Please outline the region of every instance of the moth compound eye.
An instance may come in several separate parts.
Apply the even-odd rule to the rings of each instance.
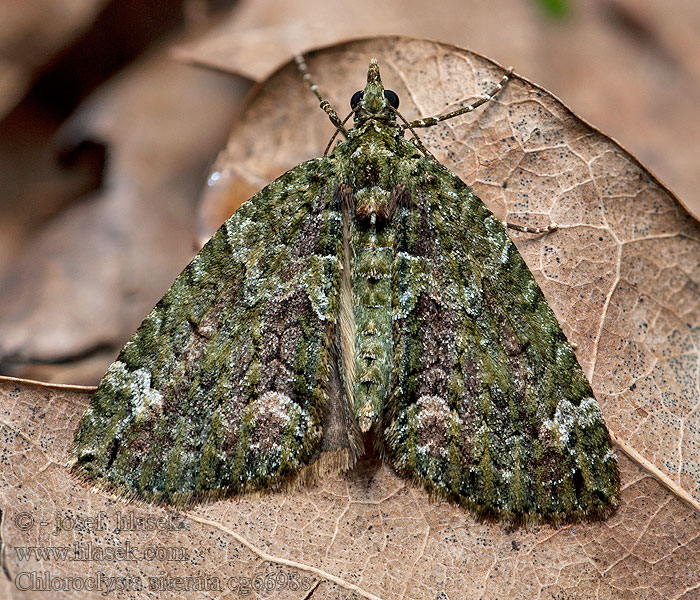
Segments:
[[[398,109],[399,103],[399,97],[394,91],[390,90],[384,90],[384,96],[392,107],[395,109]]]
[[[351,108],[352,109],[354,110],[358,104],[359,104],[363,97],[363,91],[359,90],[359,91],[355,92],[351,98],[350,102]]]

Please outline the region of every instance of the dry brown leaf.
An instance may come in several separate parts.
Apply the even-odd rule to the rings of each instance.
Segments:
[[[566,104],[631,149],[680,196],[696,217],[700,216],[700,120],[696,115],[700,102],[700,3],[694,0],[600,0],[589,2],[568,2],[572,12],[564,20],[550,20],[534,0],[502,0],[498,2],[471,2],[463,0],[380,2],[373,0],[338,2],[323,0],[244,0],[221,27],[179,53],[183,58],[260,80],[295,53],[350,38],[390,33],[428,37],[462,45],[509,65],[563,99]]]
[[[8,373],[62,382],[96,383],[123,344],[191,257],[197,243],[193,225],[194,205],[208,166],[222,144],[248,84],[173,61],[167,46],[147,56],[101,88],[84,103],[66,127],[63,136],[76,143],[98,139],[107,146],[107,169],[103,188],[61,213],[21,246],[6,272],[0,275],[0,361],[18,362],[21,370]],[[38,361],[58,364],[31,365]]]
[[[88,493],[65,469],[73,432],[89,399],[86,393],[7,380],[0,383],[0,424],[3,434],[0,536],[5,544],[0,586],[18,598],[45,598],[45,592],[17,593],[14,581],[20,572],[52,573],[61,577],[136,576],[147,586],[149,576],[219,576],[223,593],[177,592],[154,594],[160,598],[239,597],[228,585],[268,581],[273,589],[250,595],[265,598],[423,598],[606,598],[700,598],[700,541],[697,391],[697,335],[700,330],[697,287],[700,276],[700,227],[656,180],[619,146],[586,124],[541,89],[515,76],[496,103],[477,113],[424,132],[423,140],[441,162],[457,172],[501,218],[535,225],[556,221],[561,229],[544,237],[517,236],[516,242],[562,324],[588,374],[619,447],[623,487],[621,509],[608,521],[557,528],[546,526],[509,530],[498,524],[477,523],[461,509],[445,502],[430,503],[423,489],[413,488],[376,460],[364,459],[352,471],[300,492],[201,505],[182,515],[186,531],[114,532],[115,514],[168,517],[165,509],[114,501],[103,493]],[[308,57],[309,67],[333,103],[341,108],[362,84],[370,55],[378,58],[385,83],[402,97],[401,111],[409,118],[444,111],[446,99],[460,102],[487,88],[503,70],[471,52],[431,42],[390,38],[341,45]],[[291,63],[259,89],[219,164],[232,176],[253,183],[321,151],[332,131]],[[18,548],[83,545],[122,547],[128,542],[137,552],[151,547],[186,552],[186,560],[88,561],[78,563],[54,558],[19,560]],[[106,529],[95,531],[84,525],[55,533],[56,517],[97,517],[102,510]],[[34,524],[22,531],[23,512],[31,514]],[[61,597],[100,597],[82,592]],[[292,578],[306,589],[290,590]]]
[[[3,2],[0,8],[0,119],[4,116],[24,94],[39,68],[43,66],[87,27],[105,4],[107,0],[24,0],[20,2]]]
[[[616,599],[643,598],[697,598],[700,516],[638,465],[621,455],[623,490],[620,510],[607,521],[559,528],[547,526],[509,530],[498,524],[477,523],[459,507],[445,502],[430,502],[422,489],[413,487],[376,460],[363,459],[348,474],[329,477],[314,487],[293,493],[215,502],[182,513],[120,500],[87,490],[66,469],[73,433],[89,400],[89,391],[0,378],[0,434],[2,438],[0,491],[2,559],[0,590],[7,599],[169,598],[307,598],[314,587],[313,598],[427,599],[594,598]],[[108,560],[97,553],[129,550],[132,560]],[[190,589],[197,584],[215,586],[206,593]],[[47,596],[47,584],[65,591]],[[97,591],[74,590],[89,585],[102,585]],[[135,579],[152,593],[135,591]],[[120,580],[121,590],[104,593]],[[119,530],[118,520],[130,526]]]

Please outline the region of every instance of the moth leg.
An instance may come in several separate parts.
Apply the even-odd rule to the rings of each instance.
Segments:
[[[512,73],[513,69],[511,66],[507,72],[498,83],[491,88],[487,93],[471,104],[440,116],[424,118],[412,121],[401,127],[409,129],[434,126],[440,122],[472,111],[494,98],[503,88]]]
[[[398,135],[403,135],[403,132],[407,129],[409,129],[413,135],[412,142],[422,151],[425,156],[429,156],[434,158],[433,156],[427,149],[423,144],[422,141],[412,126],[398,110],[392,106],[388,105],[389,108],[403,121],[404,125],[402,125]]]
[[[330,149],[333,142],[341,130],[341,129],[337,127],[333,135],[329,141],[327,145],[323,154],[324,158],[327,155]],[[355,112],[354,110],[348,114],[342,122],[341,124],[343,127],[349,119]]]
[[[511,229],[517,231],[534,234],[542,234],[549,233],[558,229],[558,225],[553,222],[546,226],[542,227],[530,227],[504,221],[502,223],[506,229]]]
[[[330,104],[320,93],[317,86],[312,80],[311,74],[309,72],[304,57],[300,54],[295,57],[295,61],[299,70],[302,74],[310,89],[320,102],[320,106],[326,113],[334,126],[347,138],[347,131],[344,126],[344,121],[341,121],[337,113]]]

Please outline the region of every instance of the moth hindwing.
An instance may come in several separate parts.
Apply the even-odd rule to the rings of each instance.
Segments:
[[[350,130],[310,84],[339,132],[346,137],[331,153],[296,166],[260,191],[225,222],[182,273],[132,337],[102,379],[75,437],[74,469],[83,476],[145,500],[176,504],[279,487],[311,479],[323,469],[349,469],[365,451],[365,437],[375,440],[374,448],[398,473],[482,516],[513,522],[532,520],[559,522],[608,516],[619,502],[619,474],[603,416],[572,349],[527,266],[501,224],[462,181],[403,133],[470,110],[488,98],[442,117],[406,122],[398,111],[399,96],[383,88],[375,60],[369,66],[366,88],[352,96],[353,126]],[[298,65],[310,79],[302,58]]]

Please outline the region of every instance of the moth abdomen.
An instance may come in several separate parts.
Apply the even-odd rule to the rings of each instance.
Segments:
[[[392,267],[394,252],[394,225],[392,220],[395,204],[392,193],[379,185],[357,190],[354,195],[355,214],[350,220],[351,245],[353,252],[351,284],[354,302],[353,315],[357,334],[353,350],[355,382],[353,391],[354,403],[354,413],[363,432],[369,431],[376,422],[386,399],[392,366]]]

